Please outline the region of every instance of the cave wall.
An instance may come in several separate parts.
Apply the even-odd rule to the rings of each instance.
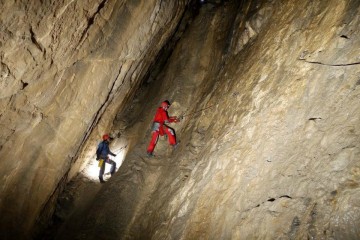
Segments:
[[[45,1],[44,2],[8,1],[1,3],[1,30],[0,167],[2,182],[0,194],[0,239],[29,239],[39,216],[49,219],[58,193],[66,182],[79,171],[94,151],[94,144],[104,131],[121,132],[120,138],[131,139],[131,147],[122,167],[103,187],[84,217],[81,227],[70,234],[79,238],[98,239],[106,235],[107,239],[291,239],[358,239],[360,219],[359,184],[360,177],[359,152],[360,113],[359,96],[360,5],[356,0],[332,1],[208,1],[177,44],[172,55],[165,59],[166,65],[140,85],[160,50],[177,26],[188,1]],[[165,98],[172,102],[171,115],[185,115],[182,122],[174,126],[181,145],[174,151],[164,139],[160,139],[153,159],[146,159],[145,151],[150,135],[149,127],[156,107]]]
[[[172,33],[183,14],[187,1],[168,2],[151,0],[147,1],[125,1],[107,0],[87,1],[58,0],[54,1],[1,1],[0,6],[1,13],[0,22],[0,89],[0,174],[1,178],[0,197],[0,210],[1,214],[0,227],[1,239],[25,239],[33,234],[34,224],[39,215],[50,217],[58,193],[66,182],[83,167],[84,159],[78,158],[87,141],[96,142],[104,132],[108,131],[116,114],[134,93],[148,67]]]
[[[358,227],[360,223],[359,192],[360,126],[359,83],[360,61],[358,52],[360,31],[359,24],[360,9],[358,1],[285,1],[281,2],[269,1],[263,4],[243,6],[238,16],[238,28],[235,27],[228,52],[218,74],[214,76],[216,83],[212,91],[197,102],[199,110],[213,107],[203,111],[194,119],[188,118],[181,130],[181,148],[175,152],[175,159],[170,160],[172,165],[165,169],[148,205],[144,209],[144,214],[149,214],[147,218],[138,217],[133,229],[140,227],[143,231],[138,240],[147,235],[156,239],[358,239],[360,235]],[[214,39],[220,39],[219,27],[226,15],[219,7],[211,25],[207,29],[214,32]],[[205,64],[204,68],[199,68],[197,72],[213,72],[214,65]],[[199,61],[214,60],[216,55],[199,55]],[[240,20],[247,8],[248,13],[246,21]],[[219,45],[208,45],[215,53]],[[172,72],[178,67],[174,64],[168,72]],[[211,81],[212,74],[208,74],[205,81]],[[196,76],[191,71],[188,77]],[[206,25],[202,24],[197,31]]]
[[[360,219],[359,185],[360,175],[360,125],[359,84],[360,62],[358,51],[360,44],[360,5],[358,1],[290,1],[225,1],[220,4],[206,4],[177,45],[163,70],[154,82],[140,93],[131,106],[135,113],[126,130],[138,138],[138,142],[128,154],[121,168],[100,191],[84,218],[84,222],[74,235],[94,239],[101,238],[103,229],[109,239],[358,239]],[[182,122],[174,126],[181,146],[174,150],[169,147],[165,139],[160,139],[153,158],[145,158],[145,152],[150,136],[149,126],[152,120],[152,110],[164,99],[170,99],[173,104],[169,111],[173,115],[186,115]],[[119,127],[115,120],[113,130]]]

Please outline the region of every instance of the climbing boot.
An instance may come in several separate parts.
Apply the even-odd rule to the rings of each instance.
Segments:
[[[102,177],[99,177],[100,183],[105,183],[105,182]]]

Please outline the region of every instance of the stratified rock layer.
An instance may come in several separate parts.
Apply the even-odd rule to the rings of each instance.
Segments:
[[[56,0],[35,2],[21,1],[4,1],[0,5],[1,14],[0,75],[0,174],[1,178],[0,197],[0,206],[1,218],[0,223],[1,239],[22,239],[31,235],[35,220],[40,215],[51,214],[57,195],[66,181],[79,171],[83,162],[77,159],[81,150],[91,133],[97,138],[108,129],[117,111],[123,107],[126,99],[132,96],[150,65],[177,25],[183,13],[187,1],[166,2],[153,0],[141,1],[124,1],[106,0],[88,1]]]
[[[1,93],[1,174],[2,178],[0,230],[4,238],[29,236],[36,217],[50,211],[58,188],[79,170],[88,157],[93,155],[97,137],[111,126],[117,138],[112,147],[126,150],[126,157],[120,169],[101,189],[80,217],[75,214],[76,226],[60,233],[56,239],[347,239],[360,239],[360,147],[360,77],[360,2],[355,0],[285,1],[210,1],[202,6],[198,15],[178,40],[174,34],[171,45],[177,43],[171,56],[153,59],[175,29],[186,4],[179,1],[104,1],[90,4],[83,1],[57,1],[49,5],[33,6],[4,4],[2,12],[16,12],[9,18],[1,17],[3,32],[1,50],[1,84],[6,87]],[[153,158],[146,158],[145,152],[151,133],[149,127],[158,104],[165,99],[171,100],[170,115],[185,115],[181,122],[173,126],[181,144],[173,150],[164,138],[160,138]],[[18,235],[17,228],[23,229],[24,235]],[[165,66],[157,66],[155,62],[166,62]]]
[[[230,1],[223,4],[205,6],[178,43],[166,66],[148,90],[144,90],[129,108],[137,112],[125,116],[127,122],[135,122],[134,127],[129,126],[121,138],[141,137],[137,145],[128,155],[121,169],[103,188],[76,236],[84,236],[88,239],[101,238],[103,229],[109,239],[327,239],[359,239],[360,212],[359,187],[360,174],[359,149],[360,118],[359,87],[360,60],[358,50],[360,46],[359,3],[355,1],[296,1],[238,4]],[[145,152],[150,136],[149,126],[157,106],[163,99],[168,99],[173,103],[169,111],[171,115],[186,115],[182,122],[173,126],[181,142],[177,150],[172,150],[165,139],[160,139],[153,158],[145,158]],[[121,122],[115,122],[114,131],[122,129]]]

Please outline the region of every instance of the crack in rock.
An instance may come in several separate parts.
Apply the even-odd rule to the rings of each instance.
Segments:
[[[92,16],[88,18],[88,22],[86,27],[82,33],[81,36],[80,40],[78,45],[80,46],[83,41],[84,41],[86,34],[90,28],[94,23],[94,21],[96,17],[104,7],[106,3],[107,0],[103,0],[99,5],[96,11],[95,12]]]
[[[32,26],[29,31],[30,31],[30,38],[32,42],[39,50],[45,54],[45,49],[40,42],[37,41],[35,34],[32,28]]]
[[[314,117],[307,119],[310,121],[315,121],[316,123],[316,120],[322,120],[322,118],[320,117]]]
[[[28,85],[28,83],[21,80],[22,86],[21,90],[24,90]]]
[[[340,67],[347,66],[360,65],[360,62],[347,63],[341,64],[332,64],[324,63],[317,61],[309,61],[305,59],[301,58],[297,59],[303,61],[305,61],[303,62],[314,64],[327,66]]]
[[[273,202],[277,200],[278,199],[283,198],[294,199],[291,196],[287,195],[281,195],[280,197],[274,198],[270,198],[267,200],[265,201],[269,202]],[[255,206],[245,210],[242,212],[247,212],[255,208],[257,208],[264,204],[266,202],[261,202],[263,203],[258,204]]]

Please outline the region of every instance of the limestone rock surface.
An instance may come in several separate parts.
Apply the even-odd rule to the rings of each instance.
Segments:
[[[1,239],[21,239],[32,236],[34,227],[42,224],[40,214],[47,220],[47,215],[51,214],[57,198],[67,181],[81,169],[84,163],[79,156],[87,140],[97,138],[109,129],[117,111],[123,107],[125,100],[134,94],[134,90],[140,83],[148,68],[177,25],[184,11],[187,1],[168,2],[151,0],[143,1],[89,0],[18,1],[9,0],[0,2],[0,93],[0,174],[1,179],[0,196],[0,221]]]
[[[112,130],[119,131],[128,122],[122,138],[139,137],[137,143],[128,153],[121,168],[99,192],[83,223],[74,235],[94,239],[101,238],[103,229],[109,239],[356,239],[360,236],[359,170],[360,94],[359,82],[360,60],[358,52],[360,44],[360,9],[357,1],[286,1],[281,3],[273,1],[238,3],[230,1],[222,4],[205,5],[176,46],[165,67],[158,75],[153,84],[142,90],[129,108],[136,111],[126,117],[121,112]],[[164,98],[173,101],[170,111],[171,115],[186,115],[182,122],[173,126],[181,145],[173,151],[165,139],[160,139],[155,152],[158,157],[147,159],[144,154],[150,137],[149,125],[156,107]],[[141,121],[135,116],[145,116]]]
[[[23,1],[0,4],[2,12],[16,13],[1,15],[1,51],[0,174],[2,181],[0,196],[0,234],[5,239],[30,237],[35,224],[49,218],[58,196],[70,178],[77,179],[74,192],[78,194],[73,212],[53,235],[54,239],[336,239],[360,239],[360,54],[360,2],[356,0],[212,1],[200,5],[186,1],[53,1],[29,6]],[[116,135],[111,147],[124,157],[121,167],[104,185],[87,183],[78,173],[89,163],[94,163],[93,154],[99,137],[106,131]],[[145,152],[151,136],[150,128],[156,108],[165,98],[171,101],[170,115],[184,116],[181,122],[173,125],[180,146],[172,149],[164,137],[159,139],[154,158],[147,158]],[[198,14],[192,21],[184,22],[185,8]]]

